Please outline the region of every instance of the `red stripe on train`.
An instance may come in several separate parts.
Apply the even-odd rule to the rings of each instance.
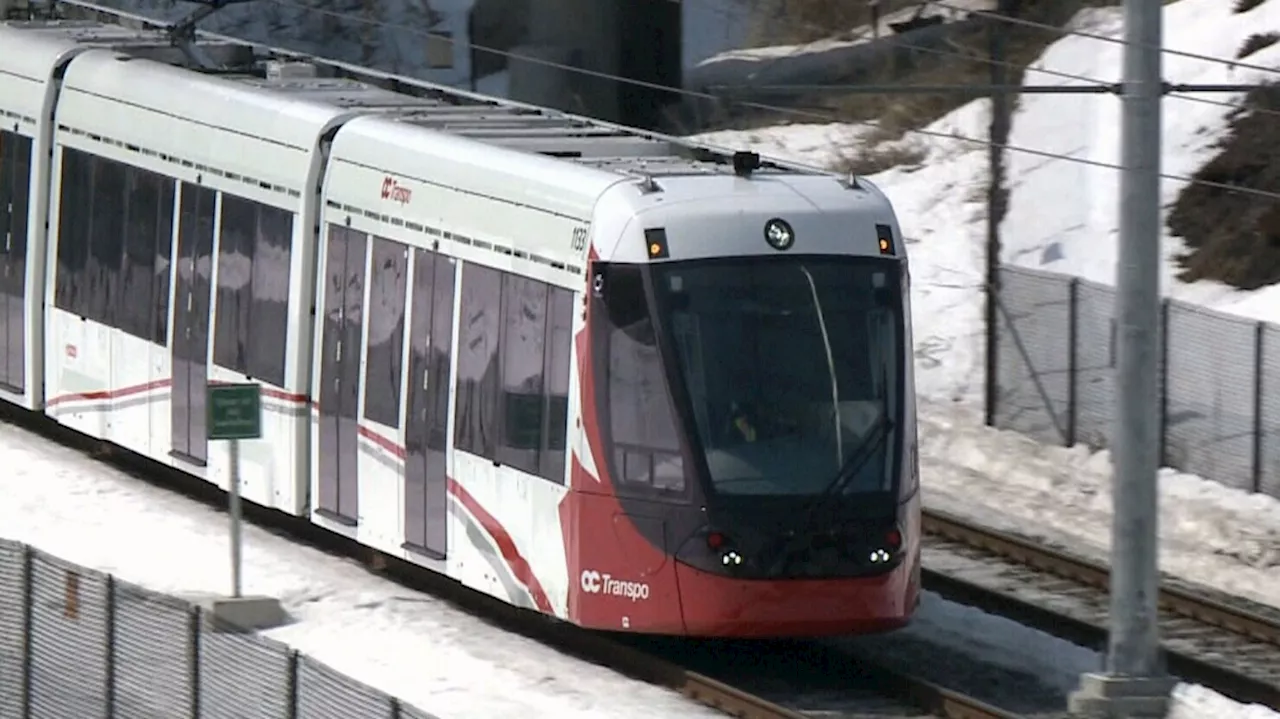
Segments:
[[[171,379],[167,378],[110,390],[99,390],[59,395],[47,400],[46,405],[50,407],[70,402],[85,401],[110,401],[133,395],[145,393],[171,385]],[[289,392],[264,385],[261,385],[262,396],[289,403],[304,403],[309,399],[306,395]],[[234,383],[215,379],[207,383],[214,386]]]
[[[448,490],[480,523],[491,536],[500,550],[503,558],[514,575],[529,591],[538,609],[549,614],[554,614],[550,600],[534,573],[530,564],[519,551],[510,535],[496,518],[489,514],[469,492],[451,477],[448,481]]]

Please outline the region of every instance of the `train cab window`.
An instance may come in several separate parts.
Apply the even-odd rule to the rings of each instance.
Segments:
[[[539,281],[512,274],[504,274],[503,278],[502,397],[500,404],[502,416],[502,439],[498,455],[500,461],[527,472],[537,474],[539,470],[539,455],[544,443],[544,422],[545,416],[544,383],[546,328],[549,286]]]
[[[285,363],[285,341],[288,328],[288,308],[293,222],[293,213],[223,193],[217,272],[217,306],[215,313],[214,360],[218,365],[278,386],[284,385]]]
[[[612,454],[613,477],[622,487],[638,485],[668,492],[684,491],[685,485],[683,458],[676,420],[666,383],[663,363],[639,268],[614,264],[602,279],[596,310],[604,315],[596,333],[597,380],[604,388],[602,415],[606,418]]]
[[[162,345],[166,343],[170,268],[175,185],[173,180],[138,168],[126,167],[125,172],[125,230],[117,314],[119,328],[132,335]]]
[[[373,237],[372,261],[367,282],[370,288],[367,317],[368,327],[368,341],[365,365],[365,418],[392,427],[398,427],[400,423],[401,385],[403,357],[408,254],[408,248],[404,245],[377,237]]]
[[[457,370],[457,395],[455,415],[455,448],[490,459],[495,458],[498,436],[497,416],[499,388],[499,357],[498,346],[502,322],[501,304],[502,273],[497,270],[467,262],[462,268]]]

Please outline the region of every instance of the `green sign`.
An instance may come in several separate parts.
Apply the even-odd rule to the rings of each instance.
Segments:
[[[260,384],[217,384],[208,386],[207,397],[208,422],[207,426],[208,440],[217,440],[258,439],[262,434]]]

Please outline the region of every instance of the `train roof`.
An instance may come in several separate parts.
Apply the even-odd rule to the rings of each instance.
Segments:
[[[197,32],[195,45],[203,57],[212,59],[214,67],[201,67],[191,49],[175,43],[164,28],[134,28],[98,21],[35,20],[0,23],[0,41],[10,59],[3,64],[20,67],[30,76],[53,77],[56,67],[81,50],[97,48],[156,61],[223,81],[258,90],[302,106],[334,108],[355,115],[372,115],[405,125],[450,134],[507,150],[544,155],[618,176],[658,179],[665,176],[722,175],[736,173],[739,159],[752,163],[751,174],[832,177],[832,173],[784,162],[735,155],[732,150],[697,145],[681,139],[475,93],[207,33]],[[164,101],[161,82],[155,90],[136,89],[132,91]],[[122,13],[120,17],[140,25],[155,21]],[[276,105],[285,117],[309,114],[301,106],[289,112]],[[282,128],[262,128],[267,137]]]

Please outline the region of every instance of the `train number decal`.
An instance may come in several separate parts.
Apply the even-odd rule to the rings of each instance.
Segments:
[[[571,239],[571,250],[575,252],[581,252],[585,250],[587,245],[588,229],[584,226],[573,228]]]

